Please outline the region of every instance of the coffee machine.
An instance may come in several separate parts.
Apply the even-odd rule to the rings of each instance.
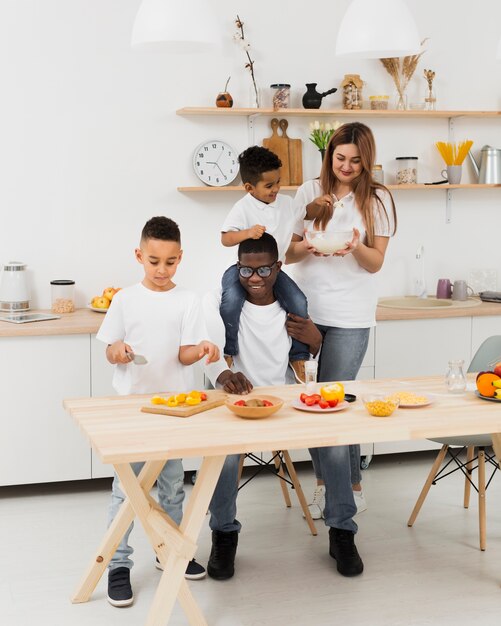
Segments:
[[[30,309],[30,297],[27,278],[26,265],[21,262],[11,261],[3,265],[3,269],[0,281],[0,311],[7,311],[12,313],[26,311]]]

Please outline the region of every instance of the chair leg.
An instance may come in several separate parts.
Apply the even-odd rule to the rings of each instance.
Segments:
[[[486,547],[486,500],[485,495],[486,491],[485,470],[485,452],[483,448],[480,448],[478,452],[478,485],[479,507],[479,523],[480,545],[481,551],[485,551]]]
[[[437,473],[447,452],[449,445],[444,444],[437,456],[430,471],[409,519],[407,525],[411,527],[417,517]]]
[[[290,508],[292,504],[290,498],[288,490],[288,486],[285,480],[285,476],[282,464],[279,456],[278,455],[278,451],[273,451],[272,454],[275,458],[274,459],[274,463],[277,470],[277,473],[280,479],[279,481],[286,506],[286,507]]]
[[[239,461],[238,474],[238,478],[237,483],[239,484],[241,480],[245,458],[245,454],[241,454],[240,457]]]
[[[474,446],[468,446],[467,451],[467,460],[465,466],[465,468],[469,478],[471,479],[473,463],[474,453],[475,449]],[[465,475],[464,500],[464,508],[468,509],[469,505],[471,487],[471,483]]]
[[[311,532],[315,536],[318,534],[309,509],[306,500],[292,460],[288,451],[284,449],[283,453],[285,462],[295,490],[298,499]]]

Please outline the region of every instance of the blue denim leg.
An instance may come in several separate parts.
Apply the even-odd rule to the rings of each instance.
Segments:
[[[314,465],[318,468],[325,485],[325,506],[324,513],[326,526],[352,531],[356,534],[358,527],[353,520],[356,510],[351,483],[349,446],[331,446],[327,447],[309,449]]]
[[[240,458],[239,454],[227,456],[224,464],[209,507],[211,515],[209,524],[211,529],[223,532],[240,531],[241,527],[240,523],[236,518],[236,501],[238,493],[238,471]]]
[[[278,272],[277,279],[274,286],[274,294],[277,300],[284,310],[304,318],[308,318],[308,313],[307,298],[295,282],[284,272]],[[288,358],[292,361],[301,360],[308,360],[310,356],[309,346],[293,338],[291,347]]]
[[[246,293],[240,283],[238,270],[236,264],[229,267],[222,276],[222,290],[220,308],[220,314],[224,322],[226,335],[224,351],[225,355],[229,355],[234,356],[238,354],[238,338],[239,322],[242,309],[246,299]]]
[[[324,337],[319,362],[319,382],[326,382],[344,380],[355,380],[360,368],[368,346],[370,328],[362,328],[350,329],[316,325]],[[361,481],[360,458],[360,445],[350,445],[351,482],[356,485]],[[314,461],[314,468],[317,479],[322,479],[317,468]]]
[[[157,480],[158,496],[161,507],[172,519],[178,526],[182,519],[182,504],[185,496],[184,485],[184,472],[181,459],[169,460],[164,466]],[[133,548],[128,544],[128,539],[133,527],[133,522],[127,530],[109,564],[109,568],[127,567],[131,569],[134,562],[129,558],[133,552]],[[109,525],[111,524],[125,498],[125,494],[121,491],[119,477],[115,474],[112,487],[112,494],[109,512]],[[145,463],[139,462],[130,464],[137,476]]]

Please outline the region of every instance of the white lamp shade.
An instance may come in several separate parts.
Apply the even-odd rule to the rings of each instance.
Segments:
[[[216,47],[221,44],[221,36],[218,23],[210,5],[212,0],[183,0],[179,1],[171,0],[143,0],[136,17],[132,32],[131,45],[138,48],[152,48],[165,49],[177,52],[201,52]]]
[[[336,56],[347,56],[357,58],[381,58],[405,56],[420,53],[420,39],[416,25],[410,12],[402,0],[353,0],[342,21],[339,29],[336,46]]]

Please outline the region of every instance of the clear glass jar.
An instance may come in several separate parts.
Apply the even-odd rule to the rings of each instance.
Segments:
[[[305,361],[305,379],[306,393],[311,394],[315,393],[317,380],[318,362],[314,360]]]
[[[418,157],[410,156],[412,157],[396,157],[397,164],[396,173],[396,184],[417,184],[417,173]]]
[[[74,289],[75,281],[71,280],[55,280],[51,282],[51,288],[52,312],[58,314],[71,313],[75,311],[74,300]]]
[[[289,108],[290,98],[290,84],[271,84],[270,87],[272,91],[272,102],[273,110],[277,111],[276,110]]]
[[[465,391],[467,383],[466,381],[466,377],[463,370],[464,360],[451,360],[448,364],[448,368],[445,380],[448,391],[452,393],[461,393]]]
[[[380,183],[380,184],[384,184],[384,174],[383,170],[382,165],[378,164],[375,164],[372,169],[372,176],[374,181]]]
[[[389,96],[387,95],[375,95],[369,96],[370,106],[371,110],[388,110]]]

